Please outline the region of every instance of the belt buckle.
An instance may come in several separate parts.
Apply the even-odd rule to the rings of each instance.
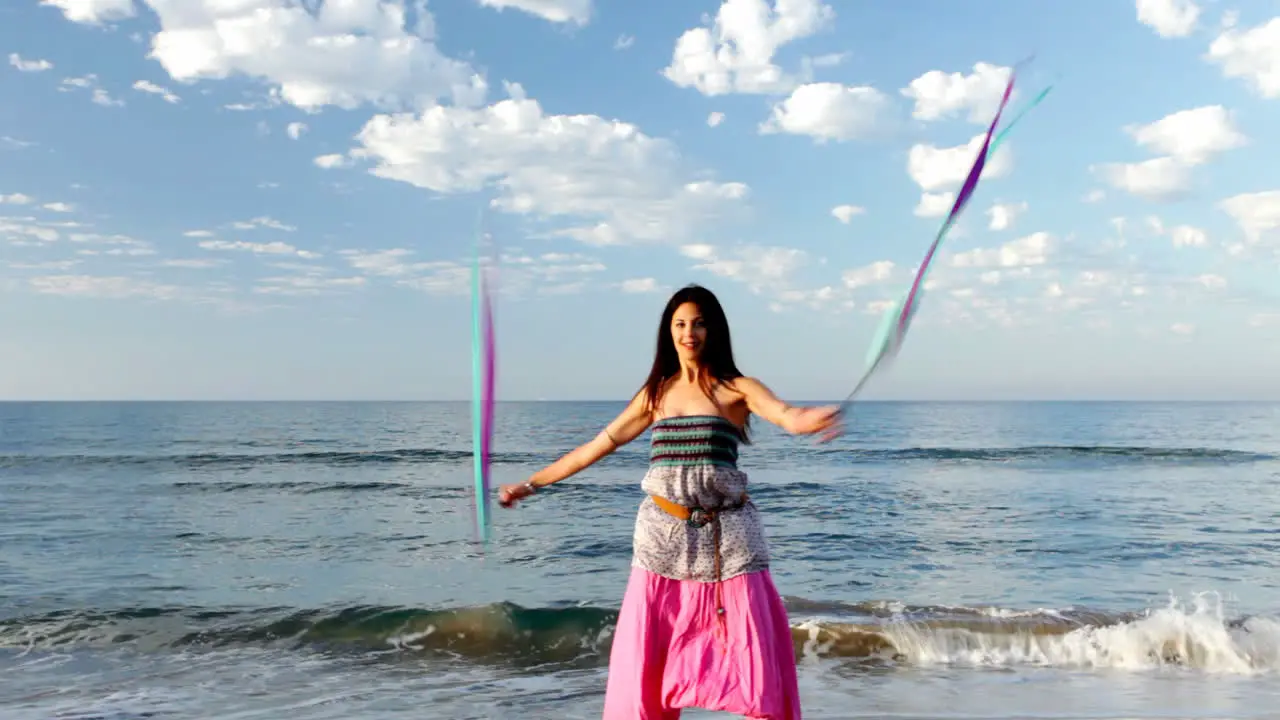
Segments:
[[[707,511],[699,507],[690,508],[689,516],[686,522],[690,526],[696,528],[700,528],[711,522],[711,514]]]

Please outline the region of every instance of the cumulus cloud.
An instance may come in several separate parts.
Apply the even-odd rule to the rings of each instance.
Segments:
[[[638,241],[678,242],[738,206],[749,190],[743,183],[711,181],[687,170],[675,147],[667,141],[647,136],[633,125],[592,115],[547,115],[536,100],[524,98],[518,86],[512,86],[513,97],[480,109],[436,107],[419,114],[378,115],[369,120],[357,135],[359,147],[348,154],[352,160],[373,162],[372,174],[442,193],[473,192],[492,185],[499,193],[493,204],[508,212],[573,223],[552,233],[597,246]]]
[[[995,248],[979,249],[958,253],[952,257],[951,263],[953,267],[964,268],[1015,268],[1045,264],[1056,245],[1055,238],[1046,232],[1037,232],[1009,242]]]
[[[1025,201],[1020,203],[995,203],[987,212],[989,219],[989,229],[993,231],[1000,231],[1012,228],[1018,216],[1027,210],[1028,205]]]
[[[67,19],[74,22],[97,25],[112,21],[121,20],[135,16],[136,10],[133,0],[40,0],[40,5],[56,7],[61,10]]]
[[[852,87],[828,82],[799,85],[786,99],[774,104],[770,117],[759,126],[760,132],[765,134],[786,133],[809,136],[820,142],[862,139],[877,133],[885,128],[890,116],[891,106],[886,95],[874,88],[865,86]]]
[[[1193,0],[1136,0],[1137,21],[1151,28],[1159,36],[1165,38],[1187,37],[1196,26],[1201,10]]]
[[[946,73],[940,70],[930,70],[915,79],[900,93],[914,101],[912,116],[921,121],[935,121],[963,115],[969,122],[984,125],[989,124],[999,105],[1012,68],[980,62],[973,65],[973,72],[968,75],[956,72]]]
[[[1280,190],[1238,194],[1219,202],[1219,207],[1235,220],[1249,244],[1256,244],[1272,237],[1273,233],[1280,229]]]
[[[1205,58],[1210,62],[1219,66],[1224,77],[1243,79],[1254,92],[1267,99],[1280,98],[1280,17],[1276,17],[1267,22],[1242,32],[1229,26],[1211,43]]]
[[[1212,105],[1175,112],[1149,124],[1130,126],[1125,129],[1138,145],[1159,154],[1159,157],[1132,163],[1109,163],[1094,168],[1108,184],[1137,196],[1157,201],[1168,201],[1185,196],[1191,189],[1193,168],[1211,161],[1222,153],[1245,146],[1248,140],[1237,128],[1231,114],[1221,105]]]
[[[1244,146],[1248,140],[1237,128],[1231,115],[1222,105],[1213,105],[1175,112],[1147,125],[1134,126],[1127,129],[1138,145],[1160,154],[1169,156],[1181,163],[1191,166],[1203,164],[1221,153]]]
[[[908,150],[907,165],[908,176],[921,188],[922,196],[914,211],[918,217],[938,217],[947,213],[981,149],[985,133],[973,136],[966,144],[949,147],[939,147],[926,143],[915,144]],[[1013,164],[1011,150],[1006,143],[988,157],[981,174],[982,179],[1005,177],[1012,171]]]
[[[488,90],[485,81],[469,64],[443,56],[434,43],[434,20],[422,6],[411,26],[403,5],[389,2],[327,2],[315,9],[292,0],[260,0],[233,2],[218,0],[142,0],[154,13],[159,29],[152,38],[150,56],[175,80],[186,83],[207,79],[223,79],[238,75],[264,82],[275,99],[312,112],[328,105],[348,109],[367,103],[386,108],[427,107],[444,98],[460,104],[479,104]],[[132,0],[44,0],[61,8],[70,21],[96,23],[134,15]]]
[[[780,48],[789,43],[813,35],[833,21],[835,14],[832,8],[817,0],[775,0],[772,9],[765,0],[724,0],[711,26],[687,30],[677,40],[671,62],[663,72],[665,77],[680,87],[693,87],[705,95],[713,96],[731,93],[754,94],[785,94],[803,82],[801,78],[788,73],[774,63],[774,56]]]

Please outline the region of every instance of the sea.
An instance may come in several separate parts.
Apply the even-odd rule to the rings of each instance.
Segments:
[[[629,570],[632,528],[647,460],[647,434],[591,468],[510,510],[490,503],[490,538],[479,539],[473,483],[470,406],[466,403],[343,402],[0,403],[0,719],[11,720],[260,719],[264,720],[585,719],[601,716],[611,634]],[[865,403],[853,405],[846,435],[829,444],[787,435],[757,418],[739,461],[765,519],[775,576],[791,620],[805,718],[906,720],[1280,718],[1280,405],[1260,403]],[[619,402],[498,403],[494,447],[495,483],[519,482],[599,431],[622,407]],[[683,718],[725,717],[692,709]]]

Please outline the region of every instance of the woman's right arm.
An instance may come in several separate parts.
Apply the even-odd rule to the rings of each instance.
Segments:
[[[575,475],[641,435],[651,425],[653,414],[647,407],[643,391],[636,394],[624,410],[593,439],[569,452],[550,465],[533,474],[526,483],[502,486],[500,490],[500,503],[508,507],[511,502],[531,494],[536,489],[550,485]]]

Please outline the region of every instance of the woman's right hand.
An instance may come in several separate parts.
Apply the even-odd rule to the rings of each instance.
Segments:
[[[528,483],[517,483],[499,486],[499,504],[505,508],[510,508],[514,506],[517,501],[535,493]]]

